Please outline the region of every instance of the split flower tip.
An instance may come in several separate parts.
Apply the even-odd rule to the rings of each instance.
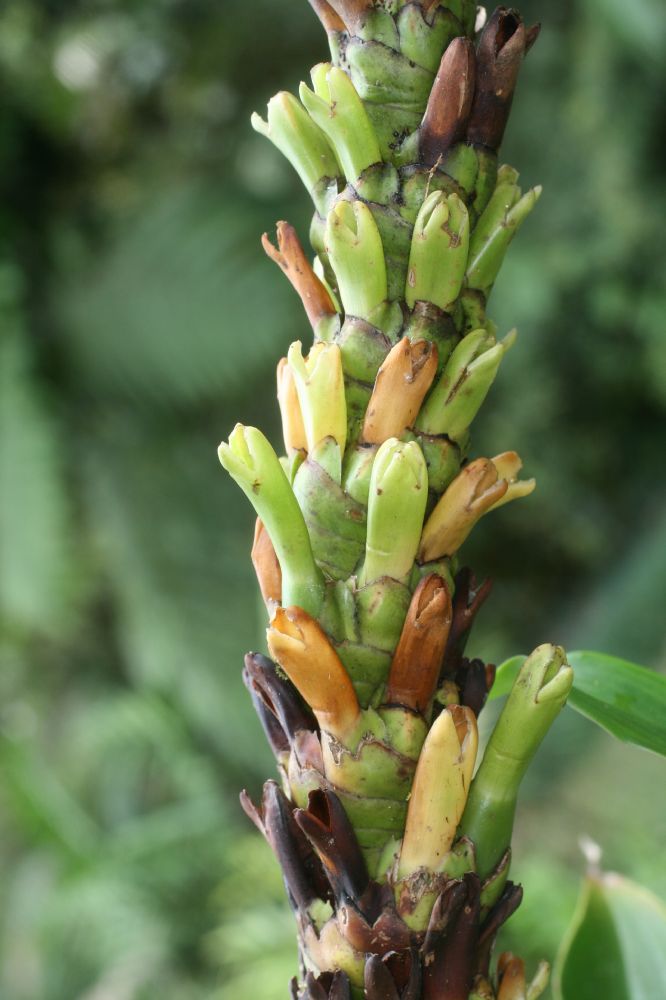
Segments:
[[[338,345],[319,342],[313,345],[308,355],[303,358],[301,341],[296,341],[290,346],[287,361],[294,380],[308,452],[312,453],[324,439],[331,438],[337,444],[342,455],[345,449],[347,433],[347,413],[341,352]]]
[[[312,89],[302,82],[299,89],[299,96],[311,119],[324,133],[335,151],[336,157],[348,182],[353,184],[365,169],[382,159],[376,134],[360,97],[357,92],[351,79],[342,69],[329,63],[320,63],[311,70]]]
[[[438,356],[436,344],[423,340],[410,341],[408,337],[403,337],[391,350],[378,371],[370,401],[367,408],[362,433],[363,442],[370,444],[380,444],[392,437],[401,437],[405,431],[413,426],[422,404],[436,374]]]
[[[267,631],[268,645],[271,655],[285,672],[314,713],[321,728],[345,744],[354,739],[361,717],[361,710],[350,677],[326,635],[317,622],[300,607],[294,606],[286,608],[277,608]]]
[[[279,266],[301,298],[305,311],[315,333],[321,320],[335,315],[337,311],[329,293],[325,286],[315,273],[298,238],[295,228],[287,222],[279,221],[276,227],[278,243],[277,249],[272,243],[267,233],[262,235],[262,246],[269,258]]]
[[[408,808],[405,832],[398,865],[398,878],[404,878],[423,868],[433,872],[439,871],[451,847],[466,804],[478,748],[478,731],[475,715],[469,708],[461,706],[448,706],[436,719],[426,739],[418,762]]]
[[[413,594],[400,638],[393,657],[388,680],[385,702],[390,705],[399,705],[422,714],[427,711],[435,691],[452,622],[452,604],[450,591],[444,579],[435,573],[422,578]]]
[[[368,502],[366,550],[365,558],[358,582],[362,586],[384,576],[404,582],[411,571],[419,543],[428,493],[428,475],[425,459],[417,441],[403,442],[391,437],[379,447],[372,465]]]
[[[498,467],[492,459],[480,458],[466,465],[449,486],[434,509],[425,525],[419,549],[419,562],[428,562],[456,552],[463,543],[478,520],[490,510],[508,501],[530,494],[535,487],[535,480],[522,481],[515,479],[522,464],[516,452],[507,452],[497,457]]]
[[[283,358],[278,362],[277,371],[277,395],[281,418],[283,437],[287,452],[307,451],[307,440],[293,371],[288,363],[287,358]]]
[[[252,127],[271,141],[293,166],[307,190],[311,193],[323,179],[339,177],[340,170],[335,154],[325,134],[313,120],[297,99],[290,93],[281,91],[268,102],[266,120],[256,113],[251,116]]]
[[[324,241],[336,278],[339,294],[346,314],[370,321],[375,310],[386,301],[388,290],[386,265],[381,237],[370,208],[364,202],[341,200],[334,206],[327,218]]]

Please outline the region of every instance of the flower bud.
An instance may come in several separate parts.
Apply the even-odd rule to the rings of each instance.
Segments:
[[[300,607],[277,608],[267,632],[268,645],[271,655],[285,672],[314,713],[321,728],[345,744],[353,738],[361,718],[361,710],[350,678],[326,635],[316,621]]]
[[[281,603],[282,583],[281,570],[273,544],[260,518],[256,518],[255,529],[251,557],[264,602],[269,610],[276,604]]]
[[[436,688],[452,621],[451,596],[444,578],[432,573],[420,581],[414,593],[392,661],[385,698],[385,704],[402,706],[424,714],[427,710]]]
[[[380,446],[373,462],[368,503],[366,552],[362,570],[359,575],[359,585],[363,586],[381,577],[388,576],[405,583],[412,568],[419,542],[427,498],[427,467],[419,445],[413,441],[405,444],[392,437]]]
[[[314,196],[315,189],[325,179],[338,177],[340,170],[335,155],[323,131],[318,127],[295,97],[287,92],[280,92],[269,101],[266,122],[256,113],[252,115],[251,122],[254,129],[269,139],[291,163],[309,192]]]
[[[483,243],[473,238],[473,249],[470,248],[469,259],[465,278],[467,286],[472,289],[476,289],[488,295],[496,278],[509,245],[520,226],[535,206],[542,192],[541,186],[537,186],[529,191],[511,206],[496,223],[495,228],[489,229],[487,220],[482,214],[479,224],[483,224],[483,230],[488,229],[489,234]],[[487,207],[486,211],[491,208],[493,198]],[[493,210],[498,207],[495,203]]]
[[[433,343],[425,340],[411,341],[404,336],[391,350],[379,369],[366,413],[361,439],[368,444],[380,444],[391,437],[401,437],[405,430],[412,427],[437,370],[437,348]]]
[[[538,25],[527,31],[518,12],[513,9],[498,7],[490,18],[482,31],[477,50],[477,68],[476,85],[469,123],[467,129],[467,139],[471,143],[497,150],[501,143],[512,103],[514,91],[523,57],[534,42],[538,33]]]
[[[434,166],[451,145],[464,137],[466,127],[472,104],[475,81],[475,53],[471,40],[458,36],[450,42],[443,55],[430,95],[419,133],[419,145],[423,161],[427,166]]]
[[[284,443],[288,453],[307,450],[307,443],[296,385],[293,372],[286,358],[282,358],[279,362],[277,368],[277,395],[280,411]]]
[[[417,420],[418,429],[430,435],[447,435],[452,441],[459,441],[466,432],[481,406],[495,378],[503,356],[515,341],[515,332],[510,333],[501,343],[494,343],[494,337],[483,328],[468,334],[458,345],[447,362],[443,372],[431,393]]]
[[[292,373],[300,405],[308,452],[312,452],[326,438],[332,438],[338,445],[340,454],[344,453],[347,433],[347,417],[341,356],[339,347],[333,344],[317,343],[312,347],[306,359],[302,358],[301,343],[297,341],[291,345],[288,354],[288,366]]]
[[[258,429],[237,424],[229,438],[229,442],[220,444],[218,451],[220,462],[245,493],[268,532],[279,561],[282,577],[282,596],[289,603],[296,603],[315,614],[319,611],[323,597],[323,579],[314,559],[306,525],[295,496],[278,458],[269,442]]]
[[[532,759],[548,730],[565,703],[573,682],[573,669],[568,665],[563,648],[547,644],[539,647],[527,658],[514,684],[487,746],[482,763],[474,779],[461,825],[461,833],[469,837],[476,846],[477,869],[482,879],[495,868],[510,843],[519,785]]]
[[[417,301],[430,301],[444,311],[450,311],[461,289],[468,257],[469,239],[469,219],[466,207],[456,193],[447,195],[441,191],[434,191],[425,199],[416,219],[412,238],[405,294],[407,305],[412,309]]]
[[[337,280],[339,293],[346,314],[369,320],[373,313],[387,299],[387,283],[386,266],[382,241],[376,223],[368,206],[359,201],[350,202],[342,200],[338,202],[328,215],[325,234],[326,249]]]
[[[470,709],[459,706],[448,706],[436,719],[426,739],[418,762],[408,808],[405,832],[398,865],[398,878],[405,878],[421,868],[436,872],[441,868],[452,845],[465,805],[475,764],[478,742],[476,718]]]
[[[509,500],[527,495],[535,488],[534,480],[519,482],[501,477],[492,459],[479,458],[465,466],[449,486],[434,509],[425,525],[419,551],[419,562],[426,562],[455,553],[461,546],[480,517],[495,506],[512,490]],[[497,458],[500,467],[508,476],[515,476],[520,466],[520,460],[515,453],[505,453]],[[506,459],[510,455],[516,459]]]
[[[366,168],[382,160],[376,134],[359,96],[351,80],[343,70],[328,63],[322,63],[314,67],[311,73],[314,91],[302,83],[299,92],[300,99],[313,120],[326,135],[334,149],[347,181],[353,184]]]

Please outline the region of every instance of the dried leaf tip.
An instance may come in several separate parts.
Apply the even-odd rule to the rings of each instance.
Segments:
[[[279,221],[276,227],[278,247],[273,246],[266,232],[262,237],[262,245],[266,253],[283,271],[301,299],[311,325],[315,331],[320,321],[336,314],[336,308],[326,287],[315,273],[298,238],[295,228],[287,222]]]

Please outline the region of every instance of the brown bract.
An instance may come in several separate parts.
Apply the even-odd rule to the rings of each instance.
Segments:
[[[389,704],[397,704],[421,713],[425,712],[433,696],[437,683],[452,621],[452,610],[451,597],[444,579],[436,574],[430,574],[419,583],[413,595],[398,644],[392,660],[385,701]]]
[[[329,33],[345,31],[345,25],[341,18],[336,12],[327,0],[308,0],[317,15],[323,27]]]
[[[366,13],[374,6],[374,0],[330,0],[330,5],[334,11],[341,19],[347,31],[351,34],[355,34],[357,30],[360,26]]]
[[[472,106],[475,83],[475,53],[471,41],[464,37],[457,37],[449,44],[442,57],[420,128],[419,143],[422,160],[427,166],[434,166],[451,145],[464,137],[467,123]]]
[[[477,81],[467,133],[467,141],[497,150],[501,144],[508,118],[515,88],[523,57],[536,39],[539,29],[538,25],[527,30],[518,11],[512,8],[498,7],[482,30],[477,49]]]
[[[256,519],[251,558],[264,602],[269,610],[281,601],[282,583],[282,577],[279,562],[269,535],[261,519]]]

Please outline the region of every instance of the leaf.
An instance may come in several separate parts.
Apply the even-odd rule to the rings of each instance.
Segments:
[[[586,651],[568,653],[568,659],[574,670],[574,683],[567,705],[619,739],[666,756],[666,677],[652,670],[606,654]],[[490,696],[493,700],[508,693],[525,658],[516,655],[499,666]]]
[[[136,217],[120,228],[104,253],[83,273],[62,281],[56,307],[68,341],[70,362],[82,386],[93,386],[95,392],[127,393],[142,400],[183,405],[249,391],[249,386],[258,371],[272,366],[299,329],[307,337],[309,324],[287,281],[260,251],[257,233],[266,227],[266,218],[253,200],[215,185],[181,184],[160,192]]]
[[[563,942],[555,964],[553,979],[554,1000],[618,1000],[652,1000],[661,995],[666,979],[666,909],[660,900],[647,890],[616,874],[591,874],[586,879],[572,924]]]
[[[70,515],[65,488],[63,456],[58,431],[38,383],[32,374],[27,340],[18,319],[7,326],[0,347],[0,535],[2,542],[0,561],[0,615],[7,626],[22,632],[34,631],[59,634],[67,623],[72,587],[73,568],[70,541]]]

